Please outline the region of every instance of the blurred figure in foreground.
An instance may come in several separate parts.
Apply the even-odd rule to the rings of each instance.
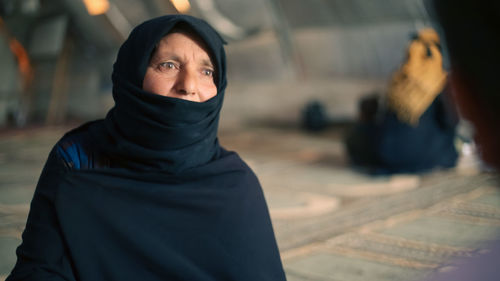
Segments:
[[[456,1],[443,1],[434,1],[436,15],[444,31],[450,57],[451,69],[451,82],[453,98],[459,108],[461,115],[473,123],[475,128],[475,139],[478,145],[480,154],[484,161],[496,168],[500,168],[500,84],[498,68],[500,64],[500,1],[480,1],[476,3],[462,0]]]
[[[362,167],[372,173],[409,173],[429,171],[435,168],[450,168],[455,166],[458,155],[454,145],[455,131],[458,120],[457,115],[447,96],[443,93],[447,88],[447,74],[443,69],[439,38],[437,34],[433,29],[427,28],[420,31],[410,43],[408,49],[407,58],[401,67],[395,72],[390,83],[387,96],[383,97],[383,102],[379,102],[380,97],[375,93],[360,101],[360,119],[346,139],[346,147],[352,164]]]
[[[451,83],[453,96],[462,116],[473,123],[475,130],[475,137],[482,159],[496,169],[500,169],[500,82],[498,78],[500,61],[500,2],[494,1],[437,0],[427,2],[429,8],[443,28],[446,44],[450,55],[451,71]],[[489,252],[484,255],[464,260],[459,267],[449,272],[440,274],[429,279],[435,281],[464,281],[474,280],[487,281],[500,280],[500,240],[487,246]]]

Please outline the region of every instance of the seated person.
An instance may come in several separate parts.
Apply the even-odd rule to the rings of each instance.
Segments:
[[[51,151],[35,191],[21,245],[17,249],[18,260],[7,281],[22,280],[80,280],[85,281],[110,280],[249,280],[286,280],[264,196],[256,176],[237,154],[226,150],[219,145],[217,136],[218,122],[226,85],[226,65],[223,40],[214,29],[202,20],[184,15],[171,15],[149,20],[135,28],[119,50],[112,75],[115,106],[104,119],[88,123],[66,134]]]
[[[406,61],[392,77],[387,96],[381,97],[374,95],[368,97],[360,102],[360,119],[346,138],[346,148],[352,164],[360,167],[372,173],[409,173],[429,171],[435,168],[449,168],[455,166],[458,155],[454,143],[456,126],[458,122],[458,117],[445,92],[446,88],[447,75],[442,66],[442,56],[440,52],[439,39],[435,31],[431,29],[425,29],[420,31],[417,37],[412,40],[408,48],[408,55]],[[383,102],[378,101],[383,98]]]

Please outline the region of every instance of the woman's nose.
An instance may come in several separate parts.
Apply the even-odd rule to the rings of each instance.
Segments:
[[[175,89],[179,94],[188,95],[193,95],[197,93],[198,87],[197,82],[197,78],[194,72],[187,69],[185,69],[180,71],[176,82]]]

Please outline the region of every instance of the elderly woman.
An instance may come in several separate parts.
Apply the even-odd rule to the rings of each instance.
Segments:
[[[112,75],[115,106],[104,119],[88,123],[66,134],[51,151],[36,189],[22,242],[17,250],[18,262],[7,280],[250,280],[285,280],[284,274],[267,207],[257,177],[236,153],[225,151],[217,141],[217,127],[226,84],[224,41],[206,22],[189,16],[175,15],[149,20],[135,28],[119,51]]]

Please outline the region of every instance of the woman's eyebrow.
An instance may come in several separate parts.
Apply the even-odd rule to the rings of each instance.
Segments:
[[[205,66],[209,67],[214,68],[214,66],[210,59],[203,59],[201,63],[202,63],[203,66]]]
[[[167,60],[181,61],[181,59],[178,55],[171,53],[162,53],[158,52],[156,58],[162,60],[169,59]]]

